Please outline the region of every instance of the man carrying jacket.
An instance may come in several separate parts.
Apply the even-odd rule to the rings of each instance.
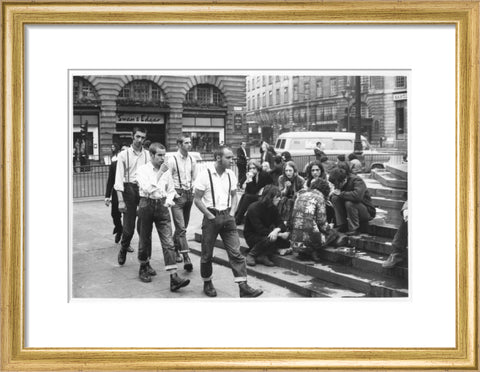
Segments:
[[[364,181],[359,177],[352,174],[347,176],[345,170],[336,168],[330,172],[329,181],[334,185],[334,189],[331,193],[330,200],[334,208],[337,230],[351,235],[368,232],[369,221],[375,217],[375,208],[372,203],[370,194]]]

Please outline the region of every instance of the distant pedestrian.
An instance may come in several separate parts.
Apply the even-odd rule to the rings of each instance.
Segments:
[[[141,165],[147,164],[150,160],[150,155],[142,146],[143,142],[146,137],[146,129],[138,127],[134,127],[132,131],[132,136],[133,140],[131,146],[117,155],[117,167],[114,187],[117,193],[119,204],[119,212],[124,213],[123,220],[123,230],[120,250],[118,254],[118,261],[119,265],[125,264],[127,252],[134,252],[130,245],[134,234],[135,224],[139,199],[138,183],[136,177],[136,172]]]
[[[352,153],[348,155],[348,160],[350,164],[351,173],[356,174],[361,173],[363,169],[362,164],[358,158],[356,154]]]
[[[322,149],[322,144],[319,140],[317,143],[316,141],[316,146],[314,149],[314,154],[316,158],[317,161],[321,161],[322,157],[326,156]]]
[[[106,188],[105,197],[105,205],[108,207],[111,203],[111,216],[113,220],[114,226],[113,233],[115,236],[114,240],[116,244],[120,241],[122,234],[123,228],[122,223],[121,214],[118,208],[118,198],[116,193],[113,188],[114,187],[117,164],[117,156],[120,150],[118,143],[113,143],[111,147],[112,154],[111,158],[111,162],[109,167],[109,171]]]
[[[196,161],[189,153],[192,146],[191,138],[185,134],[177,140],[177,145],[178,151],[173,155],[168,158],[168,166],[174,180],[176,195],[174,200],[175,204],[171,208],[173,220],[175,227],[174,240],[176,255],[176,262],[184,262],[184,269],[188,271],[193,271],[193,266],[189,254],[190,251],[186,237],[186,231],[190,219],[190,215],[193,202],[193,183],[196,177]]]
[[[139,243],[138,248],[138,259],[140,263],[139,273],[139,277],[142,282],[151,282],[151,277],[156,275],[156,271],[151,267],[150,262],[152,251],[152,227],[155,225],[160,239],[164,258],[165,268],[170,275],[170,290],[174,292],[190,283],[189,279],[181,278],[177,273],[177,266],[175,260],[175,250],[173,241],[170,214],[168,208],[174,205],[173,199],[176,194],[172,177],[164,163],[166,150],[162,144],[158,143],[152,143],[149,149],[151,161],[139,167],[136,173],[140,198],[138,209]]]
[[[365,233],[368,232],[369,221],[375,217],[376,210],[372,203],[370,194],[364,181],[359,177],[355,175],[347,175],[344,169],[333,169],[329,176],[329,181],[334,185],[334,189],[331,193],[330,198],[335,211],[335,216],[338,232],[347,232],[351,234]]]
[[[240,250],[240,240],[233,215],[232,206],[236,204],[237,195],[236,191],[237,179],[234,172],[230,169],[233,163],[233,152],[227,147],[221,147],[214,152],[214,165],[208,167],[199,174],[195,182],[195,204],[203,214],[201,252],[201,276],[204,282],[204,293],[210,297],[216,297],[217,293],[212,282],[213,266],[212,262],[215,243],[218,235],[220,234],[230,262],[235,281],[239,286],[240,297],[258,297],[264,292],[253,288],[248,285],[245,259]]]
[[[238,187],[241,188],[246,179],[247,165],[247,163],[249,159],[247,155],[246,148],[246,142],[242,141],[240,146],[237,150],[237,159],[238,177],[239,183]]]
[[[262,143],[260,149],[260,164],[261,164],[266,161],[269,163],[271,168],[273,168],[274,156],[276,155],[272,151],[271,147],[266,141],[262,141]]]
[[[245,239],[249,247],[248,253],[246,257],[246,263],[250,266],[255,266],[257,262],[267,266],[275,266],[271,260],[273,254],[279,249],[290,248],[290,243],[288,240],[289,234],[285,225],[281,219],[277,206],[281,198],[281,193],[277,186],[271,185],[266,185],[260,199],[249,206],[246,216],[244,232]]]

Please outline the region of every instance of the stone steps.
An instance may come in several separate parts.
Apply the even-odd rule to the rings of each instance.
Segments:
[[[381,268],[381,262],[388,257],[362,251],[357,251],[352,254],[343,249],[328,248],[322,253],[325,259],[334,262],[322,263],[317,263],[308,260],[304,261],[299,259],[294,255],[284,256],[274,255],[273,261],[280,270],[284,269],[310,277],[305,283],[313,283],[317,280],[334,284],[338,286],[337,290],[347,290],[355,292],[360,292],[369,297],[403,297],[408,296],[407,280],[408,274],[406,268],[397,268],[393,270],[388,270]],[[194,233],[196,242],[201,242],[201,233]],[[223,242],[217,238],[216,247],[223,248]],[[245,240],[241,237],[241,247],[246,248]],[[279,279],[266,277],[265,279],[273,282]],[[260,267],[264,265],[258,265],[253,268]]]
[[[408,188],[408,182],[406,179],[396,178],[393,174],[386,170],[376,169],[371,170],[371,177],[376,180],[381,184],[386,187],[407,190]]]
[[[403,201],[407,200],[407,190],[402,189],[398,189],[384,186],[378,180],[371,178],[369,174],[362,175],[362,177],[372,197],[386,198],[394,200],[398,200]]]
[[[396,177],[400,179],[407,180],[408,180],[408,164],[386,164],[386,170],[391,173]]]
[[[303,274],[277,266],[271,267],[267,267],[263,265],[257,265],[253,267],[247,266],[247,274],[288,289],[305,297],[355,297],[353,298],[366,297],[363,292],[348,289],[339,285],[332,283],[307,275]],[[218,264],[229,267],[228,255],[224,249],[215,249],[213,261]],[[201,251],[201,247],[199,242],[194,241],[189,243],[191,252],[200,256]]]

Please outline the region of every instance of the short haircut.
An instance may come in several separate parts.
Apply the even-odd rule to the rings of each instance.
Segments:
[[[353,153],[350,153],[348,156],[348,160],[350,161],[354,159],[358,159],[357,155]]]
[[[338,160],[343,162],[346,161],[346,158],[344,154],[341,154],[337,156],[337,158]]]
[[[323,163],[328,161],[328,157],[327,156],[323,156],[320,158],[320,162]]]
[[[274,157],[274,163],[278,165],[282,163],[283,160],[282,157],[277,155],[277,156]]]
[[[132,135],[135,135],[136,132],[147,133],[147,131],[145,127],[136,126],[134,127],[133,127],[132,131]]]
[[[329,182],[331,182],[334,186],[338,188],[346,179],[347,178],[347,174],[344,169],[336,168],[334,168],[330,173],[329,178]]]
[[[259,172],[262,170],[262,166],[261,165],[258,161],[254,160],[250,160],[248,163],[247,170],[251,165],[252,167],[252,165],[256,167]]]
[[[188,138],[189,140],[190,138],[190,136],[185,134],[178,137],[176,141],[177,145],[183,145],[184,140]]]
[[[155,142],[150,145],[149,150],[150,153],[153,157],[156,154],[159,149],[162,150],[166,150],[165,146],[160,143],[156,142]]]
[[[259,200],[263,203],[269,204],[273,204],[272,201],[274,198],[281,195],[280,189],[276,186],[271,184],[264,186],[262,194]]]
[[[322,144],[319,140],[316,144],[316,146],[318,146]]]
[[[218,147],[214,150],[214,160],[217,161],[217,156],[223,157],[222,156],[224,155],[224,151],[225,149],[229,150],[231,149],[227,146],[223,145]]]

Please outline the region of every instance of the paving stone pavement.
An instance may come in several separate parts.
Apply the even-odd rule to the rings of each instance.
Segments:
[[[183,263],[178,264],[178,274],[190,278],[190,284],[174,293],[169,290],[169,276],[164,269],[163,257],[158,236],[153,228],[152,241],[153,246],[151,265],[157,272],[151,283],[143,283],[138,278],[139,265],[137,258],[138,237],[136,233],[131,243],[136,252],[128,253],[126,263],[121,267],[116,260],[120,245],[114,243],[113,224],[110,215],[110,207],[106,207],[102,199],[94,200],[90,199],[86,201],[74,201],[73,207],[72,288],[72,298],[203,298],[208,299],[203,293],[203,283],[200,277],[199,266],[200,257],[191,253],[194,269],[190,274],[183,269]],[[219,298],[239,298],[238,287],[233,281],[233,274],[229,268],[214,264],[214,282]],[[248,281],[251,286],[262,289],[264,293],[260,298],[271,297],[299,297],[299,295],[289,290],[253,277],[249,277]],[[200,228],[202,217],[198,209],[193,205],[187,238],[193,241],[193,234]]]

